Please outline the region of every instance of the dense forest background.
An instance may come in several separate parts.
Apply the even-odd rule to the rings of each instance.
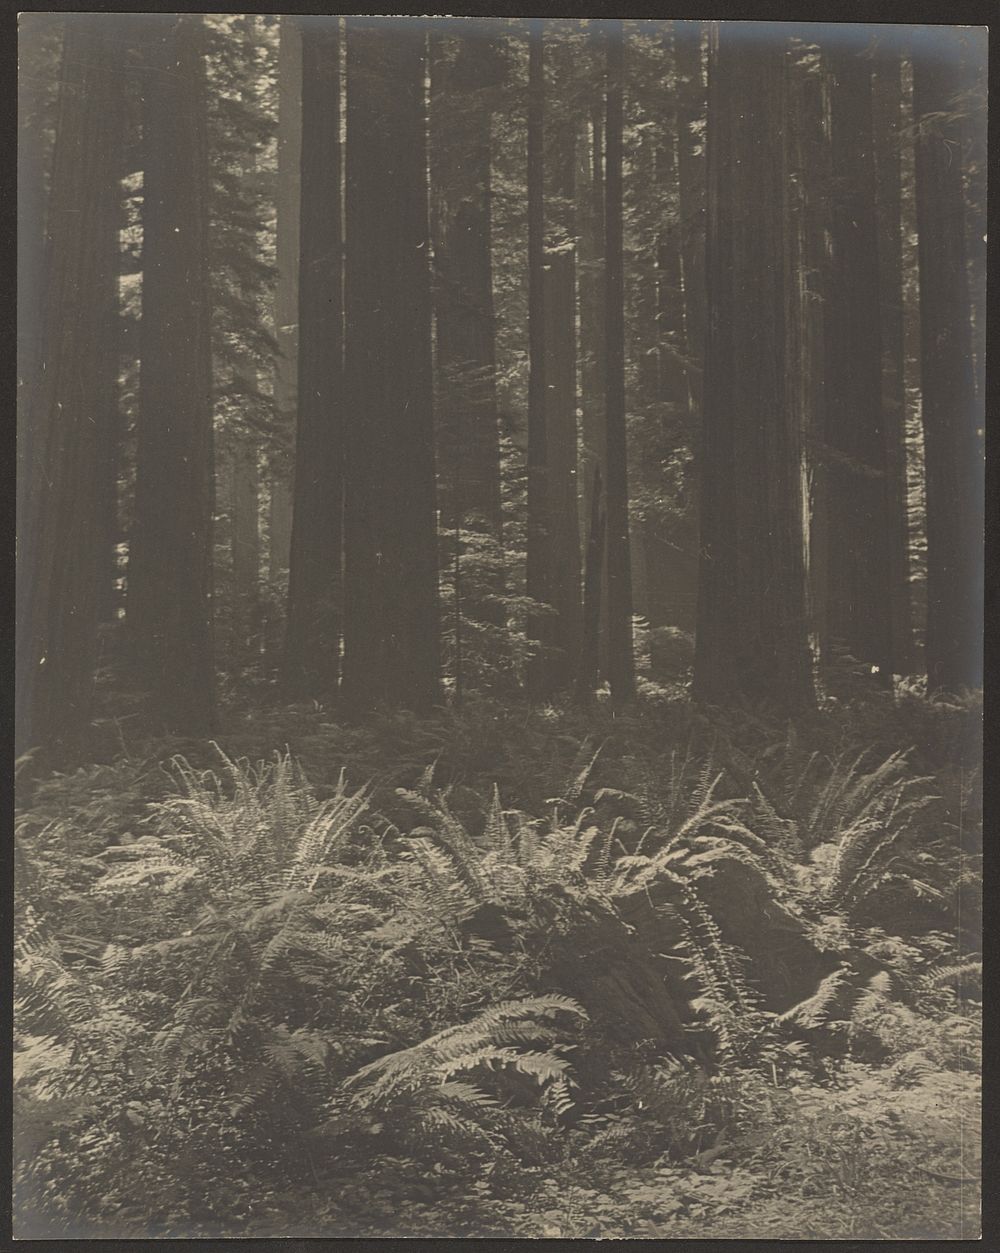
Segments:
[[[986,209],[986,34],[982,28],[771,23],[32,13],[19,27],[17,640],[18,1214],[23,1234],[747,1235],[738,1212],[756,1206],[758,1235],[930,1236],[974,1233],[978,968]]]

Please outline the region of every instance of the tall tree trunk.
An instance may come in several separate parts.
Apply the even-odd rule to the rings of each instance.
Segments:
[[[292,511],[291,479],[294,455],[298,359],[298,279],[300,216],[302,112],[302,46],[300,29],[292,15],[280,16],[278,67],[278,92],[276,265],[277,273],[274,312],[277,346],[273,384],[275,421],[290,455],[273,459],[270,481],[268,575],[273,582],[289,569]]]
[[[572,683],[580,653],[582,617],[580,567],[577,416],[576,411],[576,312],[575,267],[571,250],[565,249],[549,251],[544,267],[546,349],[546,428],[548,440],[549,550],[552,567],[552,604],[557,613],[553,624],[555,653],[550,657],[550,683],[554,689],[564,689]]]
[[[207,732],[214,722],[214,677],[211,588],[213,488],[212,378],[207,256],[208,180],[202,22],[199,15],[150,15],[141,22],[144,170],[140,408],[133,532],[128,571],[128,625],[138,677],[153,697],[153,718],[167,729],[192,735]]]
[[[591,513],[585,561],[582,638],[580,663],[577,676],[576,698],[579,702],[585,703],[592,699],[599,677],[599,656],[601,605],[601,593],[606,521],[599,461],[595,465],[593,483],[590,490]]]
[[[806,621],[799,415],[787,389],[785,175],[782,133],[787,121],[785,105],[786,47],[779,37],[749,42],[724,23],[711,29],[709,92],[707,277],[710,318],[707,345],[701,491],[701,553],[694,686],[697,699],[717,703],[742,695],[775,701],[789,708],[808,706],[814,700]]]
[[[534,19],[529,29],[529,67],[527,134],[528,289],[528,328],[529,350],[527,470],[527,522],[526,593],[534,601],[548,605],[553,600],[548,455],[544,263],[544,29],[542,19]],[[528,620],[528,636],[539,645],[528,667],[528,690],[535,698],[547,698],[553,690],[550,655],[556,639],[551,616],[533,614]]]
[[[231,554],[234,598],[240,649],[253,648],[258,627],[260,555],[259,516],[259,471],[256,446],[249,439],[238,436],[234,439],[231,454],[232,483]]]
[[[344,700],[357,711],[381,700],[425,711],[440,698],[440,662],[432,380],[431,315],[424,82],[426,31],[422,21],[347,20],[346,355],[349,404],[346,434]]]
[[[854,40],[830,53],[832,185],[831,206],[832,267],[827,329],[826,459],[831,533],[838,538],[828,549],[828,598],[831,633],[854,657],[877,668],[883,676],[891,672],[890,493],[882,403],[882,363],[875,160],[873,129],[871,60]]]
[[[491,90],[499,83],[503,65],[489,30],[463,21],[452,61],[443,52],[434,61],[431,83],[431,170],[436,197],[435,232],[437,362],[441,394],[438,431],[441,524],[446,530],[461,524],[501,538],[499,447],[491,246]]]
[[[302,59],[301,165],[297,419],[284,676],[285,691],[294,698],[332,699],[336,694],[339,669],[342,585],[342,518],[344,489],[343,244],[341,209],[340,100],[340,39],[339,18],[300,18]]]
[[[105,17],[67,14],[48,220],[48,259],[37,345],[27,346],[35,368],[28,390],[21,431],[23,477],[16,573],[15,753],[38,745],[57,751],[73,749],[90,720],[102,541],[100,486],[101,425],[93,416],[106,413],[108,345],[114,307],[109,301],[107,233],[119,177],[122,64]]]
[[[632,638],[632,602],[629,539],[624,333],[623,207],[622,202],[624,32],[620,20],[606,24],[606,164],[605,187],[606,324],[606,425],[608,634],[608,678],[614,703],[624,704],[634,697],[635,683]]]
[[[581,425],[578,475],[583,488],[580,494],[580,530],[586,532],[592,517],[591,493],[596,467],[604,456],[604,355],[604,290],[603,257],[604,242],[603,119],[601,107],[595,104],[578,140],[577,192],[580,390]],[[593,39],[595,63],[602,69],[599,78],[603,82],[603,62],[598,59],[602,50],[596,31]]]
[[[495,89],[502,80],[503,62],[488,24],[460,21],[455,32],[436,39],[431,71],[430,114],[430,178],[434,197],[431,220],[434,241],[437,387],[436,438],[440,529],[450,538],[451,551],[442,555],[453,572],[454,669],[456,698],[461,699],[465,670],[462,618],[477,624],[502,625],[502,567],[484,576],[480,568],[467,580],[464,530],[489,535],[498,545],[502,538],[499,419],[498,415],[492,257],[491,121]]]
[[[982,682],[981,643],[983,508],[982,405],[976,396],[966,248],[960,122],[956,114],[956,98],[965,87],[960,31],[937,27],[917,34],[913,51],[913,89],[915,118],[919,129],[916,152],[916,200],[919,247],[922,403],[925,453],[927,513],[927,598],[926,662],[929,688],[954,690]],[[978,29],[970,37],[985,38]]]
[[[877,55],[873,79],[873,125],[875,140],[876,185],[878,224],[879,303],[882,356],[882,416],[885,445],[888,580],[883,592],[890,600],[890,668],[894,673],[909,674],[913,667],[912,624],[909,589],[906,436],[906,401],[904,381],[904,340],[901,199],[902,88],[900,54],[890,49]]]
[[[706,208],[705,201],[705,152],[702,138],[707,103],[702,53],[703,23],[675,20],[672,24],[674,63],[678,83],[676,105],[676,163],[680,205],[680,241],[684,310],[684,345],[688,371],[688,391],[692,417],[699,418],[701,413],[706,319],[705,261]]]

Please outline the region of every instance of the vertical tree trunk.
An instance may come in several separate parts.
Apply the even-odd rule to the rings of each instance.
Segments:
[[[199,15],[150,15],[141,22],[144,171],[140,409],[135,496],[135,516],[128,572],[128,622],[137,674],[153,698],[153,716],[166,729],[191,734],[204,734],[214,723],[214,679],[211,584],[213,489],[212,379],[207,259],[208,180],[202,22]]]
[[[633,698],[635,688],[632,637],[632,602],[629,541],[624,336],[624,284],[622,198],[624,33],[620,20],[606,25],[606,162],[605,191],[606,323],[606,420],[608,635],[608,678],[614,703],[624,704]]]
[[[832,185],[831,206],[832,267],[827,329],[826,457],[831,533],[838,538],[828,549],[830,633],[858,660],[871,664],[882,676],[891,673],[890,492],[886,456],[886,432],[882,412],[882,358],[871,61],[853,39],[830,53]]]
[[[463,21],[452,62],[443,53],[435,59],[431,83],[431,168],[436,201],[435,232],[437,362],[440,379],[440,410],[437,423],[441,520],[444,529],[467,526],[500,538],[500,482],[491,247],[491,90],[500,80],[502,64],[490,31]]]
[[[238,436],[234,439],[232,451],[231,554],[234,595],[239,634],[239,643],[242,648],[249,647],[256,632],[259,601],[260,547],[259,524],[259,471],[256,448],[249,439]]]
[[[578,142],[579,164],[576,181],[577,197],[581,428],[578,476],[583,488],[581,495],[581,530],[586,532],[592,517],[591,491],[596,467],[604,456],[604,355],[604,289],[603,256],[604,242],[603,119],[601,107],[596,104]],[[596,32],[593,38],[594,58],[601,71],[598,81],[603,81],[603,65],[599,38]]]
[[[557,616],[553,624],[555,651],[550,659],[550,683],[555,690],[571,686],[581,645],[581,607],[576,392],[576,311],[575,268],[572,251],[565,248],[548,252],[544,269],[546,349],[546,427],[548,442],[549,517],[550,521],[549,550],[552,563],[552,604]]]
[[[701,558],[694,684],[698,699],[718,703],[739,695],[775,701],[789,708],[808,706],[814,700],[806,621],[799,416],[787,388],[785,190],[784,152],[786,48],[779,38],[749,42],[723,24],[712,28],[709,90],[707,275],[710,317],[707,345],[701,491]]]
[[[581,655],[577,678],[576,698],[579,702],[585,703],[592,699],[599,677],[601,590],[606,522],[600,466],[599,462],[595,465],[593,482],[590,493],[591,514],[586,551]]]
[[[927,597],[926,662],[929,688],[954,690],[982,682],[981,639],[983,510],[982,407],[976,396],[966,248],[960,123],[956,114],[956,98],[963,88],[960,32],[935,27],[915,38],[913,54],[913,95],[918,134],[916,153],[916,200],[919,247],[922,403],[926,475],[927,544]],[[977,29],[969,37],[985,38]]]
[[[100,489],[101,427],[93,415],[106,413],[108,345],[114,307],[109,301],[107,232],[109,209],[115,198],[122,113],[122,64],[105,17],[69,13],[66,20],[48,220],[48,257],[36,344],[27,346],[36,368],[27,388],[21,433],[23,461],[16,576],[15,753],[38,745],[58,751],[74,749],[90,718],[102,540]]]
[[[340,653],[344,436],[343,321],[340,119],[340,39],[339,18],[300,18],[302,59],[301,165],[297,419],[284,676],[285,691],[294,698],[330,699],[336,695]]]
[[[533,20],[529,32],[529,61],[527,146],[528,255],[528,327],[529,349],[527,476],[527,548],[526,591],[529,598],[548,605],[552,599],[552,564],[549,508],[546,356],[545,347],[544,227],[544,33],[542,19]],[[545,698],[553,691],[549,651],[554,645],[553,622],[547,615],[533,615],[528,622],[528,637],[538,642],[538,650],[528,666],[528,690],[535,698]]]
[[[706,308],[705,275],[705,233],[706,229],[704,140],[699,138],[699,130],[704,124],[706,109],[706,92],[702,58],[702,22],[676,21],[672,23],[674,61],[678,84],[676,107],[676,162],[680,204],[680,249],[682,269],[685,355],[688,366],[688,390],[692,416],[700,417],[705,344]]]
[[[431,340],[431,310],[424,81],[426,31],[422,22],[349,19],[347,27],[346,352],[349,404],[346,434],[344,700],[357,711],[382,699],[421,711],[439,700],[440,668]]]
[[[274,381],[275,422],[291,455],[273,458],[270,485],[268,575],[273,582],[289,569],[292,509],[291,480],[294,454],[298,359],[298,280],[301,170],[302,53],[301,32],[293,16],[283,15],[280,19],[278,73],[278,93],[276,266],[277,270],[274,316],[278,349],[275,362]]]
[[[498,545],[502,537],[499,420],[498,416],[492,258],[491,122],[495,87],[502,81],[503,64],[489,25],[461,20],[454,35],[436,40],[431,72],[430,113],[430,179],[434,197],[431,216],[435,264],[436,366],[436,441],[440,529],[450,540],[451,551],[441,555],[453,572],[454,673],[456,698],[461,698],[465,672],[463,618],[475,624],[501,625],[504,617],[500,596],[503,589],[502,567],[484,575],[480,567],[467,579],[464,531],[489,535]]]
[[[882,354],[882,416],[885,445],[888,581],[883,593],[890,599],[890,635],[889,666],[894,673],[909,674],[913,667],[912,628],[909,586],[906,438],[906,400],[904,382],[904,348],[901,195],[902,97],[900,55],[891,49],[877,56],[873,80],[873,125],[875,140],[876,185],[878,224],[879,301]]]

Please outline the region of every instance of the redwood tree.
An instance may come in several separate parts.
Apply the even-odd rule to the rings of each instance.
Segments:
[[[141,357],[135,502],[128,571],[127,619],[137,679],[152,694],[154,719],[171,731],[203,735],[214,723],[211,562],[213,488],[212,377],[207,257],[208,181],[202,21],[200,15],[149,15],[140,21],[144,191],[143,206]]]
[[[439,699],[440,678],[431,338],[431,308],[424,83],[426,30],[421,20],[351,19],[347,21],[346,265],[345,276],[347,406],[346,410],[345,583],[343,697],[356,712],[381,700],[422,710]]]
[[[891,674],[892,618],[890,539],[895,536],[887,457],[887,437],[882,407],[882,335],[871,61],[868,48],[854,35],[835,38],[826,56],[830,69],[830,115],[832,170],[830,206],[832,252],[826,332],[827,343],[824,459],[829,490],[827,501],[831,534],[836,536],[827,553],[829,626],[832,639],[842,644],[856,658]]]
[[[929,688],[954,690],[981,683],[983,511],[982,401],[976,394],[966,248],[961,131],[968,82],[963,71],[963,41],[985,41],[985,30],[936,27],[919,31],[913,45],[913,103],[918,132],[916,151],[916,201],[919,248],[922,408],[926,474],[927,594],[926,662]]]
[[[120,45],[103,16],[67,13],[47,222],[47,266],[35,279],[44,285],[38,325],[23,328],[38,337],[25,356],[31,367],[20,430],[22,463],[16,577],[17,598],[15,752],[38,746],[60,751],[73,748],[90,719],[102,546],[108,536],[102,524],[101,470],[106,418],[114,399],[107,386],[115,314],[109,236],[116,222],[113,210],[118,190],[123,68]]]
[[[749,33],[724,22],[710,29],[707,274],[709,311],[701,466],[701,551],[694,684],[697,698],[718,704],[740,695],[775,701],[789,708],[808,706],[814,699],[811,662],[807,640],[799,417],[787,384],[785,156],[784,152],[786,48],[775,27]]]
[[[606,548],[608,595],[608,678],[614,702],[626,702],[633,697],[635,685],[632,633],[632,598],[629,542],[626,423],[623,231],[622,189],[624,37],[621,20],[606,23],[606,168],[605,172],[606,390]]]
[[[297,416],[284,678],[287,694],[297,698],[329,699],[335,694],[339,669],[344,436],[343,355],[343,320],[340,119],[340,32],[339,17],[301,18],[302,84]]]
[[[552,596],[552,562],[550,548],[550,497],[548,487],[548,435],[547,430],[544,259],[544,27],[541,19],[533,19],[529,28],[529,48],[527,138],[528,290],[528,342],[527,533],[526,590],[529,597],[541,604],[550,604]],[[529,619],[528,634],[539,646],[528,668],[528,689],[535,697],[547,697],[553,689],[549,652],[555,642],[551,618],[539,613]]]

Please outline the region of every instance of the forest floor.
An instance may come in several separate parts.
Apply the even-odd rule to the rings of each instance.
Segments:
[[[816,1239],[973,1238],[980,1229],[979,703],[845,687],[816,714],[791,723],[766,710],[697,711],[679,688],[645,684],[636,710],[545,708],[484,700],[422,720],[396,713],[345,727],[316,707],[230,708],[215,742],[143,739],[112,718],[97,729],[91,764],[21,779],[17,823],[16,1233],[21,1236],[467,1236]],[[607,1014],[615,926],[631,961],[655,963],[660,947],[682,974],[637,997],[634,1023]],[[666,985],[677,1002],[682,1034],[670,1037],[671,1010],[655,1000]]]

